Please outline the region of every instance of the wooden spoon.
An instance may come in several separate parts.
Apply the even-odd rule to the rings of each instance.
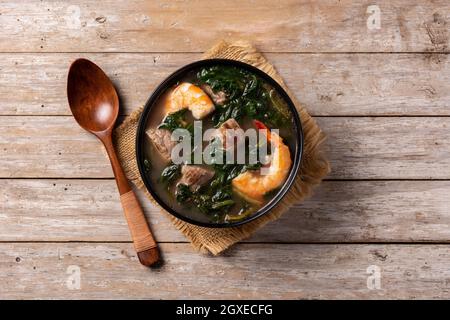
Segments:
[[[79,125],[99,138],[105,147],[109,156],[120,195],[121,202],[139,260],[144,266],[151,266],[159,260],[159,251],[138,201],[125,176],[114,149],[112,141],[112,131],[118,115],[119,107],[118,96],[114,87],[107,75],[96,65],[87,59],[78,59],[72,63],[68,74],[67,93],[71,111]]]

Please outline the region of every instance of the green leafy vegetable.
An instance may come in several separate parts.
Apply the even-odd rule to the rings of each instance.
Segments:
[[[216,106],[216,111],[213,117],[214,125],[218,126],[230,118],[239,119],[246,116],[252,119],[257,119],[262,121],[272,127],[280,127],[287,124],[290,119],[289,112],[280,97],[276,94],[275,90],[267,87],[259,77],[248,71],[239,68],[227,66],[214,66],[205,68],[197,73],[198,82],[208,84],[214,92],[221,91],[225,92],[229,101],[222,106]]]
[[[163,122],[157,127],[160,129],[166,129],[172,132],[173,131],[180,128],[184,129],[188,129],[193,125],[188,123],[184,120],[184,116],[185,114],[187,109],[182,109],[180,110],[175,112],[167,115],[163,120]]]
[[[213,116],[212,119],[215,126],[218,126],[227,120],[231,118],[238,120],[242,118],[245,113],[245,109],[242,106],[239,99],[235,99],[230,101],[222,106],[216,106],[216,111]]]
[[[184,184],[179,184],[177,185],[176,196],[176,200],[179,202],[185,202],[189,200],[191,198],[192,194],[191,190],[190,190],[189,186],[188,186]]]
[[[197,77],[200,82],[208,84],[214,92],[223,91],[227,94],[229,101],[242,95],[246,85],[248,72],[239,68],[222,66],[211,66],[213,67],[204,68],[198,72]]]
[[[251,204],[245,203],[244,204],[242,208],[239,212],[238,214],[232,215],[227,214],[224,219],[226,222],[230,222],[239,221],[249,216],[253,213],[255,212],[255,208],[250,205]]]
[[[146,157],[144,160],[144,169],[146,173],[149,173],[151,170],[151,166],[150,162]]]
[[[229,199],[232,197],[232,192],[231,187],[232,186],[226,185],[219,188],[217,188],[217,190],[213,196],[211,198],[212,201],[215,202],[219,202],[224,200]]]
[[[244,168],[243,164],[239,166],[231,165],[214,165],[215,171],[215,177],[208,186],[205,186],[196,191],[191,191],[189,187],[183,184],[178,184],[176,191],[176,200],[181,203],[190,203],[196,207],[202,212],[212,217],[214,216],[220,220],[220,217],[227,213],[227,212],[236,202],[232,199],[233,195],[231,184],[231,180],[236,176],[241,173]],[[165,170],[171,171],[168,166]]]
[[[164,183],[170,184],[173,182],[180,176],[181,172],[181,166],[178,164],[170,164],[172,165],[168,165],[162,172],[160,177],[160,181]]]
[[[245,171],[250,170],[256,170],[260,168],[261,168],[262,165],[259,161],[258,163],[252,164],[248,164],[244,166]]]
[[[234,201],[230,199],[219,202],[216,202],[212,204],[211,208],[215,210],[225,207],[230,207],[228,206],[234,205],[235,201]]]
[[[274,89],[270,89],[269,94],[270,99],[275,110],[276,109],[280,115],[286,119],[289,119],[291,115],[286,105],[282,99],[279,95]]]

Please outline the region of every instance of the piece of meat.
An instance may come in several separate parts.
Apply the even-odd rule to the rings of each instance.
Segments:
[[[167,163],[171,161],[171,154],[172,150],[177,143],[176,141],[171,141],[171,131],[164,129],[153,129],[153,128],[146,131],[147,136],[152,144],[160,155],[163,160]]]
[[[190,187],[191,191],[197,191],[201,186],[205,184],[212,179],[215,173],[212,169],[206,168],[202,166],[196,165],[183,165],[181,169],[181,173],[182,175],[178,183],[179,184],[184,184]]]
[[[234,130],[241,129],[241,128],[235,119],[231,118],[229,119],[223,123],[222,123],[220,127],[216,129],[214,136],[219,138],[222,142],[223,148],[227,150],[227,143],[226,134],[227,130]]]
[[[210,86],[206,84],[203,84],[201,87],[210,97],[216,105],[223,105],[227,100],[227,98],[225,92],[221,91],[219,91],[215,93],[214,92]]]

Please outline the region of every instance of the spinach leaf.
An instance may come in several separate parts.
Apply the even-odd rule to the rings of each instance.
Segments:
[[[232,180],[237,177],[237,176],[245,171],[243,165],[234,165],[232,169],[231,170],[230,169],[227,177],[227,181],[229,181],[231,183]]]
[[[193,201],[197,208],[202,212],[206,214],[211,214],[212,208],[213,203],[209,194],[201,194],[197,192],[196,192],[193,197]]]
[[[239,99],[235,99],[226,103],[222,106],[216,106],[216,111],[213,116],[212,119],[215,126],[217,127],[224,122],[231,118],[238,120],[242,118],[244,114],[244,110],[242,107],[241,102]]]
[[[172,132],[176,129],[181,128],[189,130],[189,126],[193,126],[185,122],[184,117],[185,114],[187,109],[182,109],[180,110],[175,112],[167,115],[163,120],[163,121],[158,127],[158,129],[166,129]]]
[[[213,117],[214,126],[218,127],[224,122],[231,118],[238,120],[243,117],[246,116],[252,119],[257,119],[262,121],[271,127],[280,127],[287,124],[290,119],[289,112],[280,97],[276,94],[275,90],[263,83],[262,79],[250,72],[239,68],[227,66],[215,66],[204,68],[197,73],[197,78],[199,82],[208,84],[215,92],[219,90],[225,92],[229,101],[222,106],[216,106],[216,111]]]
[[[197,77],[201,83],[206,83],[212,88],[214,92],[220,91],[224,91],[227,95],[230,100],[242,95],[246,85],[246,80],[248,72],[239,68],[223,66],[211,66],[213,67],[203,68],[197,73]]]
[[[249,216],[250,215],[255,212],[256,208],[252,207],[249,203],[245,202],[243,205],[242,209],[237,213],[239,214],[232,215],[226,214],[224,218],[225,221],[228,222],[239,221]]]
[[[178,164],[171,164],[164,168],[164,169],[161,174],[160,179],[161,182],[169,184],[173,182],[180,176],[181,172],[181,166]]]
[[[233,195],[231,186],[230,173],[236,166],[230,165],[213,165],[217,168],[214,180],[208,185],[200,188],[199,190],[192,192],[188,186],[181,184],[177,186],[176,195],[176,200],[181,203],[189,202],[199,209],[202,212],[212,217],[219,218],[225,214],[230,207],[234,205],[235,201],[231,199]]]
[[[245,165],[223,164],[224,165],[215,164],[213,166],[215,170],[215,176],[209,185],[201,187],[200,189],[194,192],[190,190],[189,186],[183,184],[179,184],[176,189],[176,200],[180,203],[193,205],[201,212],[208,215],[212,219],[217,222],[222,221],[227,214],[230,208],[235,205],[235,200],[233,200],[233,194],[231,184],[232,179],[246,170],[249,170],[254,167],[250,165]],[[168,166],[165,170],[171,171],[172,166]]]
[[[256,77],[257,76],[252,75],[250,80],[247,82],[243,92],[242,96],[249,96],[253,94],[254,94],[258,93],[256,92],[260,83]]]
[[[144,170],[147,174],[148,173],[151,171],[151,165],[150,161],[146,158],[144,160]]]
[[[235,204],[235,201],[229,199],[220,202],[216,202],[212,204],[211,208],[215,210],[219,209],[223,209],[225,207],[229,207]]]
[[[230,185],[226,185],[221,188],[218,188],[214,195],[210,199],[214,202],[224,201],[222,200],[228,199],[232,197],[232,192],[231,187]]]
[[[259,161],[258,163],[252,164],[246,164],[244,167],[244,169],[245,171],[250,170],[256,170],[260,168],[261,168],[262,165]]]
[[[287,106],[276,90],[272,89],[270,89],[269,94],[270,100],[272,104],[274,109],[278,112],[280,116],[288,120],[291,116],[290,112]]]
[[[192,194],[191,190],[190,190],[189,186],[188,186],[184,184],[180,184],[177,186],[176,195],[176,200],[179,202],[185,202],[189,200],[191,198]]]

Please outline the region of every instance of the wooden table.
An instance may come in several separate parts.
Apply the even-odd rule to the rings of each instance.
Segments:
[[[0,298],[278,298],[450,298],[450,71],[449,48],[450,4],[449,0],[305,1],[123,1],[2,1],[0,8]],[[334,171],[317,190],[313,198],[297,206],[278,220],[218,258],[199,254],[156,208],[139,195],[164,255],[165,264],[160,269],[150,270],[139,265],[131,244],[109,163],[97,140],[78,127],[70,114],[65,93],[68,66],[74,58],[85,57],[98,63],[114,81],[122,98],[123,116],[143,103],[157,84],[178,67],[195,60],[219,38],[250,40],[273,62],[299,100],[305,105],[328,135],[327,150]]]

